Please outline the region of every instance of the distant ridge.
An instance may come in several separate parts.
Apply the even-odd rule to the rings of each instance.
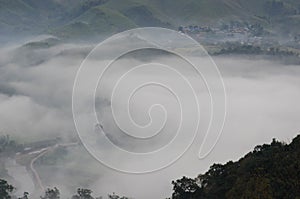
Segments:
[[[186,0],[42,0],[0,0],[0,34],[31,34],[50,33],[62,37],[70,38],[88,35],[109,34],[136,27],[151,26],[167,27],[175,29],[180,25],[187,25],[191,24],[204,25],[219,24],[235,20],[259,23],[271,30],[281,31],[285,33],[286,31],[299,32],[300,22],[300,0]]]

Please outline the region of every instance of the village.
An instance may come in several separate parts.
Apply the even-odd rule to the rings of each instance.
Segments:
[[[212,44],[216,45],[222,43],[233,42],[237,42],[241,44],[253,45],[260,46],[267,46],[282,45],[300,48],[300,33],[296,34],[292,34],[287,37],[280,39],[280,35],[275,35],[265,30],[263,26],[259,24],[250,24],[246,22],[232,21],[232,22],[215,26],[211,26],[205,25],[206,26],[196,25],[178,26],[178,32],[189,35],[190,36],[203,44]]]
[[[190,36],[204,46],[210,55],[233,54],[243,54],[266,55],[275,56],[279,58],[283,56],[291,57],[294,63],[300,63],[300,34],[296,33],[283,37],[279,34],[274,34],[265,29],[261,24],[250,24],[246,22],[232,21],[231,23],[212,26],[205,25],[205,26],[198,25],[178,26],[178,32]]]

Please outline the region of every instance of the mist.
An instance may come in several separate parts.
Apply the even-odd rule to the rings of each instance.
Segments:
[[[208,127],[208,116],[204,118],[200,125],[200,132],[191,148],[177,161],[165,169],[146,174],[126,174],[109,168],[98,161],[81,145],[69,149],[66,156],[61,162],[61,166],[38,167],[41,179],[46,187],[59,187],[66,196],[74,192],[79,185],[89,187],[94,191],[94,195],[105,195],[113,192],[135,198],[164,198],[170,196],[172,189],[171,181],[186,175],[192,177],[204,172],[214,163],[224,163],[230,160],[236,160],[254,148],[257,144],[268,143],[274,138],[288,143],[300,130],[300,78],[300,65],[287,65],[279,61],[263,58],[239,56],[215,56],[213,58],[221,72],[226,89],[227,101],[227,113],[226,122],[220,138],[210,154],[200,161],[197,156],[201,142],[204,137],[204,132]],[[72,90],[77,71],[86,56],[94,46],[70,43],[60,44],[44,49],[32,49],[16,44],[0,49],[0,131],[4,134],[8,134],[16,140],[26,143],[56,137],[60,137],[67,141],[78,137],[75,127],[72,114]],[[114,143],[130,151],[137,152],[147,152],[162,147],[173,137],[179,121],[176,101],[170,93],[161,88],[148,87],[136,95],[131,106],[132,116],[136,123],[143,125],[149,124],[150,117],[154,118],[152,127],[145,134],[157,129],[162,124],[154,122],[163,120],[163,111],[154,109],[149,116],[147,112],[153,101],[163,104],[169,112],[166,124],[162,130],[163,136],[157,137],[149,142],[138,143],[121,134],[121,130],[117,128],[110,113],[111,104],[110,97],[114,84],[120,76],[134,65],[144,63],[150,60],[155,60],[161,63],[165,62],[180,70],[194,82],[196,94],[203,101],[200,105],[202,115],[207,116],[209,111],[207,91],[203,83],[197,84],[198,78],[191,69],[171,55],[146,51],[149,55],[145,61],[143,54],[130,54],[111,67],[103,81],[102,87],[98,86],[96,103],[97,115],[106,132]],[[133,73],[128,84],[124,84],[121,91],[126,93],[126,86],[133,84],[141,79],[168,79],[180,91],[182,96],[188,96],[184,86],[176,78],[175,74],[169,74],[165,71],[144,70]],[[125,117],[122,112],[123,102],[121,98],[117,98],[116,103],[118,117]],[[119,157],[120,163],[126,165],[128,160],[123,157]],[[121,124],[129,131],[134,127],[125,124]],[[82,89],[81,93],[84,97],[86,92]],[[191,109],[190,114],[194,114]]]

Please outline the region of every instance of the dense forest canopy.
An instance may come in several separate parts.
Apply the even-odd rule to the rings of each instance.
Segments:
[[[172,197],[174,199],[214,199],[225,198],[232,199],[236,198],[247,199],[281,199],[285,198],[294,199],[300,199],[300,134],[289,144],[286,144],[279,142],[274,139],[271,144],[267,144],[256,146],[255,149],[236,162],[231,161],[223,165],[221,164],[213,164],[206,173],[200,175],[194,179],[183,177],[184,178],[172,182],[174,191]]]

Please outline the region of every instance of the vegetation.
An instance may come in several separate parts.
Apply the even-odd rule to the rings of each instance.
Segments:
[[[280,45],[276,46],[249,44],[243,44],[239,42],[228,42],[223,44],[219,47],[218,48],[213,50],[209,50],[210,55],[226,55],[230,54],[249,55],[253,55],[272,56],[280,60],[281,61],[294,64],[300,64],[300,51],[297,49],[279,46]]]
[[[15,153],[17,151],[22,148],[22,146],[17,144],[14,140],[11,140],[9,135],[0,135],[0,155],[4,155],[2,154],[9,155]]]
[[[11,198],[10,194],[13,190],[14,189],[13,186],[8,184],[7,181],[0,179],[0,199],[9,199]]]
[[[55,38],[50,38],[40,41],[34,42],[30,42],[22,46],[24,48],[26,48],[26,50],[31,49],[46,49],[56,45],[59,43],[59,40]]]
[[[245,45],[235,44],[231,43],[226,47],[223,48],[218,52],[215,54],[259,54],[263,53],[263,51],[260,46],[247,45],[249,44]]]
[[[49,152],[43,156],[39,158],[36,162],[36,164],[41,165],[56,165],[64,160],[68,153],[67,149],[63,147],[58,147],[53,150]]]
[[[172,195],[172,199],[214,199],[223,198],[232,199],[239,198],[246,199],[250,198],[257,199],[274,199],[291,198],[295,199],[300,198],[300,134],[289,144],[286,144],[279,142],[274,139],[271,144],[267,144],[256,146],[254,150],[236,162],[231,161],[223,165],[221,164],[213,164],[206,173],[200,175],[194,179],[183,177],[184,178],[172,182],[174,191]]]
[[[77,193],[76,195],[72,196],[72,199],[93,199],[92,195],[91,197],[92,191],[88,189],[86,189],[78,188]]]
[[[121,197],[119,196],[114,193],[112,195],[108,195],[108,198],[111,199],[130,199],[127,197],[123,196]]]
[[[48,33],[50,32],[56,35],[64,37],[80,36],[88,36],[101,33],[111,33],[139,26],[152,26],[175,27],[188,23],[196,23],[200,25],[209,25],[236,19],[259,24],[269,29],[275,29],[278,31],[283,31],[298,32],[297,23],[299,25],[300,4],[298,0],[242,0],[238,1],[224,0],[191,0],[187,1],[179,0],[117,0],[66,0],[62,1],[50,0],[44,0],[43,2],[32,0],[0,0],[0,33]]]
[[[60,199],[60,194],[59,190],[55,187],[52,189],[48,188],[45,192],[45,195],[40,197],[42,198],[40,199]]]
[[[29,192],[28,194],[28,192],[24,192],[23,195],[24,196],[18,199],[28,199]]]
[[[7,183],[7,181],[0,179],[0,199],[9,199],[13,198],[11,195],[11,193],[14,189],[15,188],[11,185]],[[96,197],[96,198],[92,196],[92,190],[83,188],[78,188],[77,191],[77,193],[70,198],[73,199],[102,199],[102,197]],[[44,196],[40,196],[40,199],[60,199],[60,192],[55,186],[53,189],[49,188],[45,191]],[[114,193],[112,195],[108,194],[108,199],[129,199],[128,197],[122,196],[122,197]],[[24,192],[24,195],[20,198],[17,199],[29,199],[29,194],[28,192]]]

